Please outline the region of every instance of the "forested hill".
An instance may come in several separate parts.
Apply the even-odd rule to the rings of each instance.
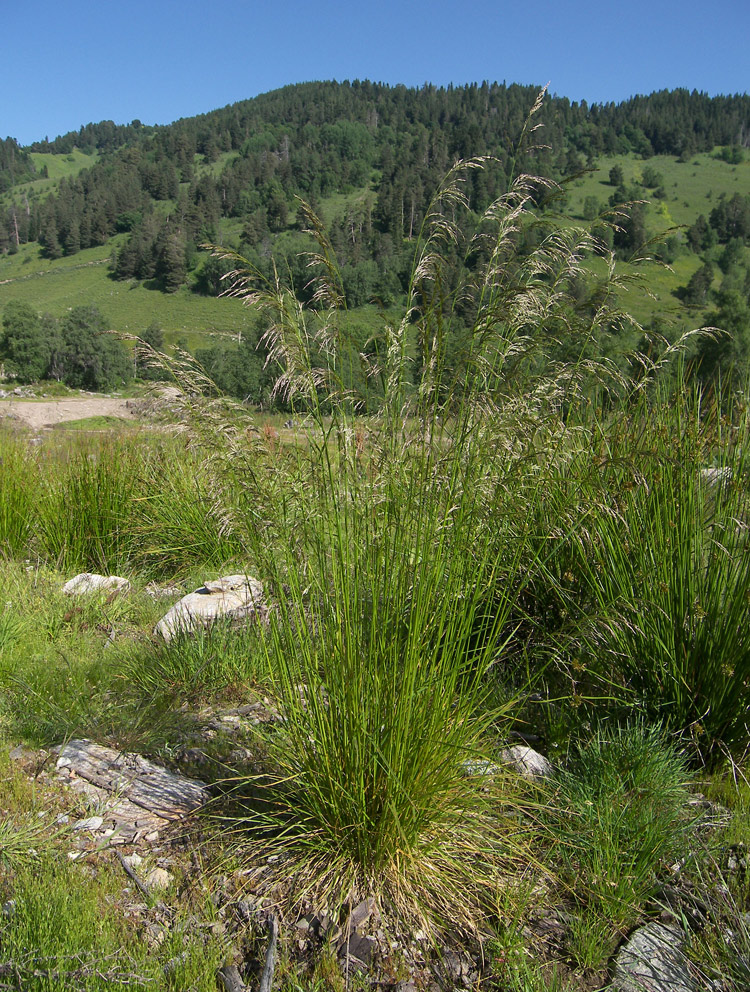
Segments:
[[[413,233],[436,186],[455,158],[489,153],[499,158],[496,168],[474,173],[473,205],[481,209],[506,183],[511,172],[529,168],[540,174],[560,176],[592,164],[598,155],[632,151],[644,157],[660,152],[684,156],[719,145],[742,146],[750,143],[750,100],[747,96],[711,97],[682,90],[634,98],[622,104],[590,105],[547,95],[539,120],[544,124],[542,148],[515,156],[514,147],[537,93],[534,87],[491,84],[413,89],[364,82],[298,84],[164,127],[144,127],[137,121],[122,127],[106,121],[21,150],[11,138],[0,144],[0,191],[7,190],[0,219],[0,253],[36,240],[51,259],[104,243],[116,232],[132,232],[117,258],[117,274],[124,278],[160,278],[168,291],[184,282],[194,244],[214,238],[220,218],[241,219],[245,245],[256,246],[286,226],[295,194],[312,201],[361,187],[372,190],[363,214],[348,220],[355,249],[377,262]],[[52,194],[18,187],[33,178],[31,151],[67,156],[75,149],[99,156],[93,167],[61,180]]]

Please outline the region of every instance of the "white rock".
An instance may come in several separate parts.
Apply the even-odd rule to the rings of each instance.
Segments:
[[[553,767],[547,758],[525,745],[515,745],[503,750],[500,755],[500,759],[506,764],[513,767],[522,777],[532,780],[551,777],[553,773]]]
[[[127,855],[122,858],[123,863],[133,870],[135,871],[143,862],[143,858],[135,852],[134,854]]]
[[[172,876],[163,868],[158,867],[151,870],[145,878],[145,883],[149,889],[156,890],[162,890],[168,888],[172,880]]]
[[[94,573],[80,573],[65,584],[62,591],[67,595],[83,595],[95,592],[112,592],[125,593],[130,590],[130,584],[127,579],[117,576],[106,576]]]
[[[226,593],[244,590],[249,584],[254,583],[258,586],[258,594],[262,596],[262,586],[255,580],[250,578],[244,574],[235,574],[214,580],[210,580],[204,583],[204,588],[210,593]]]
[[[262,582],[245,575],[232,575],[206,582],[204,586],[180,599],[157,624],[154,632],[168,642],[179,632],[193,632],[201,626],[207,626],[217,619],[223,617],[239,619],[261,614],[264,606]]]
[[[708,467],[700,470],[700,479],[710,487],[715,488],[719,488],[724,486],[731,482],[733,477],[733,472],[731,466],[724,466],[720,467]]]

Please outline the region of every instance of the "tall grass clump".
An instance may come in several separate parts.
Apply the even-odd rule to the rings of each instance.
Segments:
[[[37,532],[35,540],[41,557],[56,564],[63,571],[68,570],[114,572],[126,569],[131,558],[134,541],[132,525],[133,500],[138,494],[138,482],[143,452],[132,442],[113,439],[103,442],[93,450],[83,446],[75,446],[66,456],[50,462],[44,475],[44,483],[38,498],[36,520]]]
[[[0,555],[23,558],[28,552],[28,544],[32,527],[39,482],[39,471],[35,457],[23,440],[4,432],[0,436],[0,470],[2,477],[0,488]]]
[[[139,491],[128,508],[128,529],[135,539],[132,551],[133,564],[144,574],[170,578],[197,568],[220,570],[226,563],[243,558],[244,545],[231,530],[225,526],[223,508],[231,499],[224,485],[218,486],[216,477],[207,471],[201,459],[175,445],[153,445],[149,456],[139,468]]]
[[[483,162],[458,163],[430,205],[417,246],[406,311],[399,324],[388,324],[363,353],[349,337],[341,317],[345,296],[330,243],[315,215],[300,205],[320,249],[309,257],[314,301],[307,311],[278,275],[268,284],[233,252],[216,251],[236,264],[232,291],[265,314],[270,358],[282,369],[276,389],[307,421],[305,440],[261,472],[245,432],[224,430],[224,465],[243,486],[244,498],[227,509],[228,521],[245,535],[249,560],[274,600],[265,645],[270,668],[277,673],[285,719],[273,742],[262,811],[244,825],[254,835],[254,879],[287,900],[305,897],[338,903],[373,894],[382,906],[432,926],[473,929],[496,904],[497,878],[519,852],[518,830],[508,826],[512,798],[470,771],[494,749],[498,714],[487,707],[487,670],[501,658],[518,621],[519,598],[539,557],[540,542],[528,524],[545,491],[544,461],[564,445],[563,407],[577,403],[589,366],[545,368],[543,348],[564,334],[583,354],[604,325],[620,319],[610,305],[613,267],[596,306],[581,312],[569,291],[587,255],[599,248],[586,232],[543,228],[526,254],[520,248],[542,183],[524,175],[476,221],[469,210],[465,180]],[[460,277],[447,261],[458,248],[465,255]],[[448,345],[456,331],[466,343],[459,360]],[[205,438],[219,459],[215,431]]]
[[[612,677],[611,687],[624,705],[676,732],[690,736],[704,758],[726,752],[740,758],[750,742],[749,728],[750,642],[747,615],[750,588],[747,483],[748,421],[744,410],[727,419],[716,405],[708,408],[699,393],[685,390],[670,399],[663,397],[640,404],[613,422],[599,440],[599,482],[589,479],[592,504],[600,506],[595,521],[578,535],[583,602],[589,602],[583,633],[595,668],[605,664]]]
[[[685,854],[687,833],[694,819],[687,814],[689,797],[687,764],[660,729],[639,724],[626,729],[601,730],[576,750],[567,767],[558,773],[544,815],[553,835],[561,879],[568,884],[575,901],[621,932],[636,922],[674,860]]]

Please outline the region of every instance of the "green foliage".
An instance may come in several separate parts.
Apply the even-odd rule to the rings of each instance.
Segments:
[[[208,628],[201,628],[187,633],[179,630],[168,644],[160,644],[152,651],[144,651],[134,657],[128,667],[127,676],[138,688],[150,695],[167,692],[193,700],[209,699],[236,691],[243,694],[248,686],[262,683],[267,688],[273,684],[273,672],[269,670],[257,630],[250,625],[239,629],[231,622],[217,621]]]
[[[137,478],[133,471],[125,446],[110,445],[93,454],[81,450],[72,455],[56,477],[50,480],[39,498],[37,524],[39,531],[39,543],[50,560],[67,570],[117,572],[127,567],[133,540],[129,519]]]
[[[704,305],[709,298],[714,272],[711,262],[704,262],[693,274],[683,292],[682,297],[684,303],[691,305]]]
[[[121,342],[112,335],[107,334],[108,328],[105,318],[95,307],[80,306],[71,310],[60,322],[60,351],[51,364],[55,375],[71,387],[95,390],[108,390],[130,379],[131,365]]]
[[[583,218],[588,221],[595,220],[599,214],[600,210],[600,201],[594,196],[587,196],[584,201],[583,208]]]
[[[723,146],[718,153],[718,157],[723,161],[732,165],[737,165],[743,162],[745,157],[743,148],[735,144]]]
[[[215,974],[222,961],[222,945],[203,946],[201,939],[190,933],[186,919],[158,949],[150,948],[140,939],[113,900],[118,894],[118,879],[112,869],[98,868],[95,886],[89,876],[60,856],[46,859],[40,865],[18,871],[14,877],[12,911],[4,914],[0,922],[0,934],[5,962],[11,964],[19,985],[30,992],[63,992],[72,988],[93,992],[107,988],[144,987],[166,987],[164,967],[172,958],[176,959],[166,979],[170,987],[188,987],[205,992],[213,992],[216,986]]]
[[[59,323],[47,314],[42,318],[26,304],[12,300],[5,307],[3,322],[5,332],[0,341],[0,357],[6,358],[7,372],[14,375],[22,382],[30,382],[46,378],[55,378],[74,388],[102,390],[124,383],[130,378],[130,362],[121,342],[107,333],[107,324],[101,313],[94,306],[79,306],[70,310]]]
[[[702,381],[707,384],[717,383],[722,377],[728,380],[734,377],[735,381],[742,381],[747,374],[750,351],[750,306],[745,293],[737,289],[722,290],[716,294],[718,309],[710,313],[709,318],[713,326],[721,329],[721,333],[702,341],[696,354],[699,364],[698,373]]]
[[[583,231],[541,230],[527,255],[517,249],[533,200],[543,186],[523,177],[485,211],[473,236],[460,224],[469,209],[468,180],[482,162],[456,165],[427,209],[403,318],[386,327],[378,351],[363,354],[342,315],[346,298],[331,244],[314,212],[301,204],[319,247],[313,256],[312,315],[277,278],[270,281],[233,252],[217,251],[238,265],[234,287],[267,318],[266,346],[282,372],[276,387],[293,408],[307,410],[316,429],[307,433],[307,444],[263,474],[230,424],[204,439],[236,438],[224,456],[245,496],[232,510],[243,526],[250,559],[279,594],[264,644],[270,669],[277,672],[285,722],[271,743],[267,807],[247,827],[267,831],[253,846],[253,864],[273,864],[272,876],[291,899],[311,890],[327,901],[373,893],[407,917],[471,929],[486,911],[485,874],[514,853],[503,836],[508,827],[492,808],[493,788],[480,776],[467,774],[466,760],[486,757],[489,727],[502,716],[486,705],[486,674],[511,637],[519,595],[536,560],[525,512],[541,498],[534,478],[514,489],[520,467],[506,441],[517,412],[508,398],[517,382],[536,376],[539,406],[530,398],[525,413],[541,444],[549,411],[543,398],[558,387],[548,380],[536,343],[565,332],[580,352],[603,325],[620,318],[607,304],[578,309],[572,289],[594,244]],[[466,280],[450,270],[457,248],[476,261]],[[465,334],[464,352],[456,365],[448,345],[453,331]],[[354,417],[372,404],[378,415],[366,431]],[[415,377],[410,354],[415,337],[419,358]]]
[[[15,439],[11,436],[0,435],[0,454],[3,484],[0,488],[0,556],[23,557],[31,535],[38,491],[38,475],[36,462],[22,439]]]
[[[0,358],[3,362],[6,372],[13,375],[22,383],[29,383],[44,377],[49,369],[52,343],[46,334],[39,316],[28,304],[17,301],[10,301],[5,307],[3,313],[3,334],[0,340]]]
[[[704,417],[719,415],[702,407],[699,398],[680,393],[672,403],[641,406],[610,430],[602,449],[604,487],[590,490],[591,503],[598,506],[595,529],[582,531],[578,541],[585,596],[591,595],[594,607],[584,638],[611,668],[611,690],[630,706],[674,731],[691,736],[702,753],[716,758],[723,748],[741,756],[748,743],[746,683],[750,675],[750,652],[743,621],[750,592],[750,558],[746,552],[744,479],[748,424],[741,413],[730,446],[719,421],[702,422]],[[722,458],[716,479],[701,472],[714,436]]]
[[[642,174],[642,182],[643,186],[650,189],[661,186],[663,182],[663,177],[661,173],[656,170],[653,166],[649,165],[644,167]]]
[[[640,725],[627,729],[602,730],[578,749],[568,766],[558,773],[544,814],[554,838],[562,876],[576,902],[586,905],[613,929],[623,931],[634,925],[674,859],[684,855],[688,825],[687,804],[689,796],[685,761],[658,731]]]
[[[8,486],[0,486],[0,523],[12,554],[81,568],[165,576],[247,569],[262,580],[271,606],[268,624],[241,631],[222,625],[158,648],[149,637],[160,608],[140,595],[71,603],[42,571],[3,579],[3,596],[30,603],[20,627],[9,610],[0,613],[0,722],[10,735],[47,742],[76,734],[174,756],[195,730],[187,708],[244,694],[257,683],[283,716],[251,742],[259,763],[236,783],[230,825],[246,859],[242,883],[289,909],[350,906],[372,894],[382,915],[458,935],[506,923],[509,945],[517,932],[537,858],[573,901],[568,952],[581,969],[599,967],[621,934],[639,919],[672,859],[686,851],[685,764],[654,730],[607,731],[630,709],[693,739],[710,758],[726,749],[739,757],[747,743],[745,470],[746,420],[725,396],[725,413],[651,385],[660,368],[644,357],[616,371],[621,337],[642,331],[614,302],[623,287],[612,258],[583,230],[559,227],[535,211],[551,184],[517,178],[474,224],[474,206],[490,193],[479,161],[457,166],[432,201],[404,200],[417,243],[403,315],[346,312],[382,275],[366,264],[357,283],[354,256],[368,238],[366,208],[336,218],[330,239],[312,210],[300,203],[296,222],[314,231],[313,254],[288,262],[294,291],[257,252],[248,267],[231,250],[219,261],[238,268],[235,289],[260,311],[262,322],[234,326],[242,341],[200,356],[238,386],[258,373],[257,341],[281,376],[260,386],[292,409],[294,425],[280,429],[217,397],[203,370],[184,356],[161,361],[182,389],[183,433],[176,444],[153,436],[121,441],[48,438],[33,455],[7,444]],[[581,739],[584,709],[600,728],[529,813],[531,788],[495,765],[516,696],[524,697],[521,721],[543,705]],[[23,916],[2,918],[3,947],[34,946],[40,956],[70,953],[38,923],[40,901],[23,876]],[[72,864],[54,878],[48,863],[40,874],[58,936],[68,910],[91,927],[92,906],[80,905]],[[502,980],[511,988],[564,988],[563,976],[509,959]],[[193,949],[195,971],[174,980],[179,987],[207,988],[217,967]],[[284,154],[275,134],[256,133],[246,149]],[[135,951],[133,972],[164,981],[156,951],[145,964]],[[111,946],[107,903],[97,904],[100,948]],[[363,130],[339,128],[330,141],[360,144],[369,155]],[[286,232],[281,246],[310,249],[310,237]],[[199,154],[221,167],[218,143],[206,140]],[[700,467],[731,467],[713,488]],[[639,124],[627,141],[644,151],[650,139]],[[92,947],[71,928],[82,968]],[[530,850],[543,821],[554,844]],[[551,698],[529,698],[528,674]],[[351,243],[339,268],[333,239]],[[75,315],[75,325],[95,323],[91,312]],[[115,947],[133,949],[119,930]],[[77,897],[59,905],[64,888]],[[402,246],[389,257],[400,268]]]

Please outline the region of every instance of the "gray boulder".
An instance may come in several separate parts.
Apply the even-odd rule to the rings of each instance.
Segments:
[[[193,632],[202,627],[208,626],[216,620],[223,617],[237,620],[265,616],[265,608],[262,582],[243,574],[236,574],[207,582],[197,590],[181,598],[164,616],[157,624],[154,632],[168,642],[179,632]]]

